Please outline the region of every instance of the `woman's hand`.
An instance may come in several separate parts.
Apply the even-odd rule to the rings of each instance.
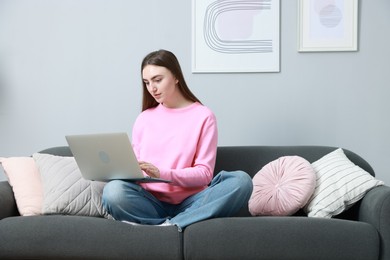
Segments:
[[[160,172],[158,168],[152,164],[147,162],[141,161],[139,163],[140,168],[148,175],[155,178],[160,178]]]

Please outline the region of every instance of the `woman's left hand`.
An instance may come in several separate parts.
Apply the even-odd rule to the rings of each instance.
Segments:
[[[141,161],[139,163],[140,168],[148,175],[155,178],[159,178],[160,176],[160,172],[158,168],[152,164],[147,162]]]

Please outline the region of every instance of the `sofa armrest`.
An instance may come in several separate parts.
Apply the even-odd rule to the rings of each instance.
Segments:
[[[379,234],[381,238],[381,259],[390,259],[390,187],[386,186],[379,186],[369,191],[362,200],[361,203],[358,217],[360,221],[366,222],[371,224],[377,229]]]
[[[7,218],[5,217],[15,216],[19,215],[18,212],[13,192],[11,187],[7,181],[0,181],[0,219]]]

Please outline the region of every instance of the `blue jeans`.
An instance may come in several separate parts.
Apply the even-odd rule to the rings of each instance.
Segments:
[[[128,221],[144,224],[158,225],[164,222],[168,219],[170,223],[176,225],[180,230],[193,223],[210,218],[223,217],[231,216],[239,211],[248,201],[251,195],[253,187],[251,177],[246,173],[242,171],[229,172],[223,171],[216,175],[213,179],[209,186],[204,190],[187,198],[181,203],[176,205],[163,202],[160,201],[151,194],[136,183],[119,180],[113,180],[106,184],[103,193],[103,205],[115,220]]]

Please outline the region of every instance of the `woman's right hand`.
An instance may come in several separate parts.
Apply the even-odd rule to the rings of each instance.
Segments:
[[[141,161],[139,163],[140,168],[148,175],[151,177],[158,178],[160,178],[160,172],[158,168],[152,164],[147,162]]]

